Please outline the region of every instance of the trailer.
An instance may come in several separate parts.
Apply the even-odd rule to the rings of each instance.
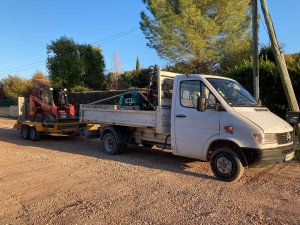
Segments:
[[[76,122],[72,122],[58,123],[60,122],[52,123],[37,122],[23,121],[17,121],[15,125],[14,124],[14,128],[20,130],[21,134],[21,137],[26,140],[38,141],[43,136],[53,134],[69,135],[84,136],[89,136],[93,134],[97,131],[97,127],[93,124],[89,123]]]
[[[71,135],[82,136],[86,136],[84,137],[90,136],[97,135],[98,131],[98,125],[92,123],[80,122],[78,118],[64,118],[52,120],[50,121],[46,119],[49,117],[46,117],[40,121],[33,121],[29,118],[33,118],[34,112],[32,112],[32,100],[28,104],[24,97],[18,97],[18,108],[19,114],[18,119],[14,125],[14,129],[20,130],[21,137],[26,140],[38,141],[42,136],[53,134]],[[46,113],[45,116],[49,116]]]
[[[140,144],[147,147],[155,145],[170,149],[174,155],[178,155],[210,162],[211,169],[217,178],[226,181],[238,180],[242,175],[245,168],[263,166],[273,163],[277,163],[291,160],[294,156],[294,138],[293,127],[263,106],[252,97],[250,93],[246,90],[235,80],[218,76],[194,74],[179,74],[157,70],[157,103],[152,110],[144,110],[140,107],[126,107],[119,105],[87,104],[80,105],[80,122],[93,123],[99,124],[99,135],[103,153],[111,155],[124,152],[128,144]],[[135,101],[121,101],[125,102],[135,102]]]

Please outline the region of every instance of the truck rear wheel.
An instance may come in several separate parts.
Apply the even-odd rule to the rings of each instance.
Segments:
[[[31,126],[30,129],[30,140],[33,141],[38,141],[40,138],[40,132],[37,131],[35,127],[36,126]]]
[[[118,143],[117,144],[116,139],[113,133],[109,132],[110,133],[106,133],[103,137],[102,144],[102,150],[105,154],[112,155],[124,152],[126,149],[126,144],[124,143]]]
[[[224,181],[229,182],[237,180],[243,175],[244,169],[244,168],[241,161],[239,157],[234,150],[230,148],[224,147],[225,148],[220,148],[214,151],[211,156],[210,161],[211,168],[216,177]]]
[[[24,125],[24,123],[21,127],[21,134],[22,138],[26,140],[30,139],[30,127],[28,125]]]

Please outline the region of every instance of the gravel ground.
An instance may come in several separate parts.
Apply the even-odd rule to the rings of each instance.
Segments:
[[[0,224],[300,224],[300,162],[295,160],[291,162],[273,165],[263,168],[248,169],[239,181],[232,183],[221,182],[214,178],[208,163],[198,161],[181,157],[173,156],[170,152],[153,149],[131,147],[127,153],[121,155],[109,156],[100,152],[99,142],[94,139],[84,140],[78,137],[58,136],[43,137],[40,141],[36,142],[21,139],[18,131],[12,129],[15,120],[0,118]]]

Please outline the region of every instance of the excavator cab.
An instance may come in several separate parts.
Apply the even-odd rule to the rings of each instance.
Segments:
[[[53,92],[53,100],[54,104],[58,107],[59,114],[59,118],[73,118],[75,115],[75,109],[73,105],[69,103],[67,93],[67,89],[54,89]]]
[[[69,105],[68,101],[67,94],[64,90],[56,89],[54,89],[53,92],[53,100],[55,105],[59,107],[60,110],[64,110],[67,109],[68,105]]]

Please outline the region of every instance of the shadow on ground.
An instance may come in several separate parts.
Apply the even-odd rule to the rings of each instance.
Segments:
[[[21,138],[20,131],[2,127],[0,130],[0,141],[18,145],[42,148],[48,151],[49,150],[81,155],[94,158],[114,161],[153,169],[164,170],[180,174],[206,179],[215,180],[214,176],[207,175],[200,171],[194,172],[188,170],[188,163],[195,162],[197,160],[176,156],[169,151],[163,151],[159,149],[151,149],[130,145],[125,153],[113,156],[102,153],[100,143],[97,139],[85,139],[81,137],[69,136],[55,135],[42,136],[39,141],[24,140]],[[207,164],[207,163],[199,161],[199,163]]]

